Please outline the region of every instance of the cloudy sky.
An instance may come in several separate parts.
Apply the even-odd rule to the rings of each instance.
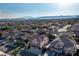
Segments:
[[[22,3],[24,4],[20,3],[0,3],[0,18],[8,18],[21,17],[32,16],[33,17],[46,16],[50,16],[63,15],[79,15],[79,4],[77,3],[65,3],[67,4],[63,3],[34,3],[36,4],[32,3],[24,3],[26,4]]]

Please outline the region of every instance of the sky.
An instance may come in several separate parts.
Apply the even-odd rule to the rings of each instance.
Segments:
[[[29,16],[33,17],[46,16],[52,16],[65,15],[79,15],[79,4],[77,3],[0,3],[0,18],[13,18],[24,17]]]

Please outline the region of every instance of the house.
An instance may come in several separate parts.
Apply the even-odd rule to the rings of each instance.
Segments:
[[[49,42],[49,38],[45,35],[43,34],[39,35],[41,34],[35,34],[32,38],[32,40],[31,45],[35,46],[39,48],[41,48],[45,47],[45,45]]]
[[[64,27],[59,29],[58,32],[65,32],[69,30],[67,30],[70,26],[71,28],[71,25],[68,25],[64,26]]]
[[[71,29],[74,33],[75,35],[75,39],[78,45],[79,41],[79,23],[77,23],[73,25]]]
[[[61,39],[56,39],[54,40],[50,43],[48,48],[49,48],[46,52],[45,54],[52,56],[53,55],[63,55],[64,52],[64,55],[74,55],[76,52],[76,42],[75,44],[74,40],[63,38],[59,38]]]
[[[71,27],[71,30],[77,35],[79,35],[79,24],[77,23],[75,24]]]
[[[56,31],[60,28],[56,25],[53,25],[49,27],[49,30],[54,31]]]
[[[68,39],[64,38],[61,38],[62,42],[64,43],[64,47],[65,55],[69,54],[68,53],[72,55],[74,55],[76,52],[77,48],[76,47],[76,43],[74,39],[70,39],[66,38]]]
[[[68,38],[68,37],[72,37],[75,36],[74,32],[66,31],[68,32],[63,32],[59,33],[60,36]]]
[[[49,40],[48,37],[44,35],[40,35],[36,33],[35,35],[34,33],[34,35],[31,40],[32,40],[30,43],[30,48],[25,50],[33,54],[37,55],[41,55],[42,51],[42,48],[46,48],[44,47],[48,44]]]
[[[79,23],[75,23],[71,28],[72,31],[79,31]]]

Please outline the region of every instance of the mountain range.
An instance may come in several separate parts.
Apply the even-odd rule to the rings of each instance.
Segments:
[[[12,18],[0,19],[0,21],[13,21],[26,20],[42,20],[55,19],[72,19],[76,18],[79,19],[79,15],[75,15],[71,16],[47,16],[35,17],[28,16],[20,18]]]

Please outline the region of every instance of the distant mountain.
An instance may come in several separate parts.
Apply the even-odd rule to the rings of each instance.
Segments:
[[[31,19],[35,18],[30,16],[26,16],[21,18],[27,19]]]
[[[25,20],[27,19],[21,18],[6,18],[4,19],[0,19],[0,21],[20,21]]]
[[[38,17],[38,19],[68,19],[75,18],[79,18],[79,16],[44,16],[42,17]]]
[[[75,15],[71,16],[48,16],[36,17],[37,18],[29,16],[28,16],[20,18],[10,18],[0,19],[0,21],[18,21],[29,20],[27,21],[34,20],[43,20],[56,19],[79,19],[79,15]]]

